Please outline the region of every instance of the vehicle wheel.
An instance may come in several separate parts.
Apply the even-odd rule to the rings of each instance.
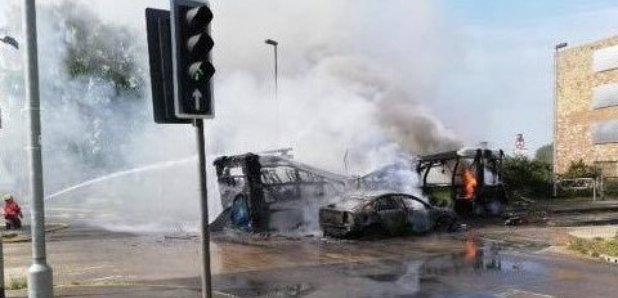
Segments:
[[[382,225],[378,224],[371,224],[371,225],[364,229],[362,233],[364,237],[365,236],[382,236],[389,233],[387,229],[385,229]]]
[[[351,236],[351,234],[347,234],[338,232],[335,231],[337,230],[325,229],[323,231],[323,236],[331,238],[344,239],[350,238]]]
[[[445,216],[441,216],[436,222],[436,226],[434,230],[438,232],[444,233],[445,232],[452,232],[456,231],[456,220],[453,218]]]

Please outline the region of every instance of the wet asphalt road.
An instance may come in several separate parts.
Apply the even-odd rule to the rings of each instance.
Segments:
[[[299,237],[295,238],[273,237],[265,239],[235,235],[213,236],[212,248],[213,288],[218,291],[242,297],[580,297],[618,297],[618,266],[598,261],[576,258],[544,251],[542,245],[518,245],[497,241],[470,241],[465,233],[369,240],[337,241],[313,237]],[[54,281],[60,286],[125,283],[162,286],[186,290],[187,297],[199,297],[199,280],[200,268],[199,239],[193,236],[152,234],[140,235],[105,231],[99,228],[74,223],[67,229],[51,233],[48,239],[49,260],[54,269]],[[23,272],[30,263],[29,243],[5,244],[6,264],[8,272]],[[542,229],[529,231],[521,228],[502,231],[501,227],[492,228],[491,234],[508,234],[506,238],[515,239],[517,233],[546,238],[540,231],[551,234],[553,230]],[[483,240],[483,233],[481,229],[478,234]]]
[[[465,253],[450,253],[411,251],[407,253],[399,253],[394,256],[384,255],[369,261],[337,263],[284,268],[217,275],[214,280],[215,288],[223,292],[243,297],[553,297],[615,297],[618,289],[618,266],[589,260],[583,260],[542,253],[501,250],[485,246],[477,258],[468,258]]]

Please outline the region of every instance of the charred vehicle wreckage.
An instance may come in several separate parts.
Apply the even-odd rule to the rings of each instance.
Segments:
[[[327,236],[351,236],[360,232],[378,229],[394,235],[403,232],[424,233],[435,229],[450,230],[454,228],[457,212],[468,212],[469,207],[461,207],[458,201],[462,195],[475,206],[483,206],[484,202],[495,202],[485,198],[492,197],[493,186],[499,185],[499,175],[494,175],[493,183],[477,183],[472,187],[464,185],[464,174],[476,180],[485,179],[490,175],[481,171],[497,173],[490,168],[501,166],[500,159],[488,158],[489,154],[479,150],[480,157],[467,161],[468,155],[457,156],[453,162],[452,155],[438,156],[443,158],[422,157],[387,166],[363,176],[349,176],[336,174],[295,161],[286,150],[281,154],[268,153],[256,154],[250,153],[231,156],[221,156],[214,161],[223,211],[211,225],[211,230],[216,231],[229,228],[255,233],[270,232],[280,232],[315,229],[319,226]],[[454,172],[450,184],[432,185],[427,178],[439,166]],[[448,191],[451,200],[436,207],[435,196]],[[421,191],[429,198],[429,202],[411,194]],[[501,208],[482,207],[485,209],[500,212]],[[418,180],[419,173],[422,180],[419,190]],[[464,169],[477,169],[467,174]],[[441,169],[440,173],[443,177],[447,170]],[[474,195],[468,198],[466,191]]]
[[[502,215],[507,205],[507,200],[505,187],[502,181],[502,163],[504,156],[503,150],[494,150],[483,148],[463,148],[459,150],[418,157],[417,171],[421,177],[421,185],[424,195],[429,198],[431,203],[440,206],[452,208],[459,215],[469,217],[493,217]]]
[[[326,236],[341,237],[352,237],[375,231],[392,235],[411,233],[421,234],[436,230],[447,231],[455,231],[457,227],[457,215],[450,209],[435,207],[424,201],[414,196],[401,193],[378,193],[373,194],[347,195],[338,202],[321,208],[319,214],[320,226]]]
[[[317,222],[317,209],[324,200],[345,192],[348,182],[348,177],[327,172],[295,161],[285,154],[281,156],[273,155],[258,155],[251,153],[240,155],[219,157],[214,162],[216,170],[222,207],[223,211],[211,225],[211,229],[218,230],[224,227],[231,227],[252,232],[261,232],[277,230],[291,230],[310,225],[312,220]]]

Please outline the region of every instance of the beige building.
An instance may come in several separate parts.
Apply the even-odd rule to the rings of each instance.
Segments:
[[[560,174],[567,170],[571,162],[581,159],[588,164],[600,167],[606,176],[618,176],[618,36],[582,45],[560,49],[556,55],[556,94],[555,159],[555,171]]]

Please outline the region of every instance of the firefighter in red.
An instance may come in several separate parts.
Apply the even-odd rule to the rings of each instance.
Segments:
[[[20,218],[23,218],[23,214],[22,214],[20,206],[15,201],[12,195],[5,195],[4,198],[5,203],[3,209],[4,216],[6,228],[7,230],[12,229],[21,229],[21,222]]]

